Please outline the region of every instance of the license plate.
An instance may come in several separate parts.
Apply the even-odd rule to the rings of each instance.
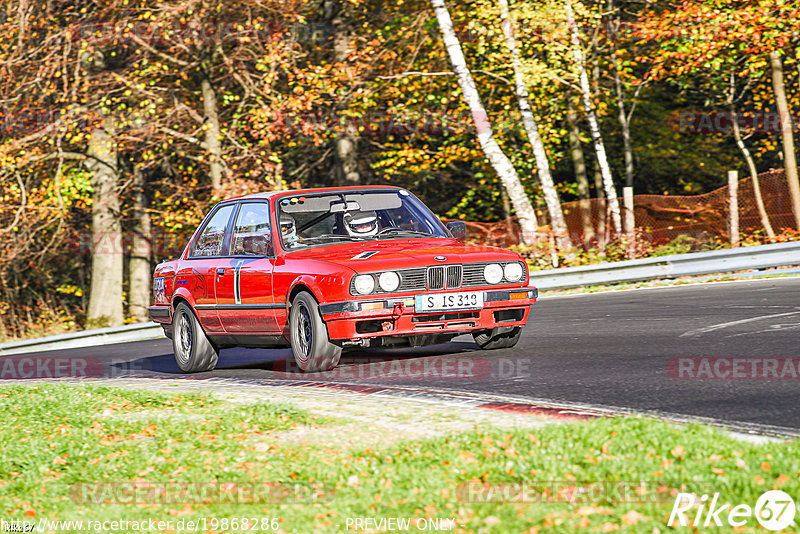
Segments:
[[[482,292],[459,292],[455,293],[447,293],[420,295],[415,296],[415,311],[436,311],[469,310],[482,309],[484,304]]]

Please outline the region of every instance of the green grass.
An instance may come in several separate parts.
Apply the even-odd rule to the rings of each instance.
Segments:
[[[339,421],[320,418],[284,405],[265,404],[237,405],[194,394],[161,394],[101,387],[49,385],[0,387],[0,510],[4,519],[168,520],[235,517],[280,518],[279,528],[287,532],[343,532],[348,517],[413,517],[454,518],[459,532],[566,532],[581,531],[664,532],[673,500],[667,496],[659,503],[621,503],[605,494],[574,496],[574,502],[470,503],[463,484],[511,484],[562,481],[577,488],[603,481],[648,481],[665,492],[678,488],[699,493],[719,491],[723,502],[754,504],[761,492],[777,487],[800,499],[800,447],[797,443],[747,444],[700,425],[680,427],[646,419],[617,418],[548,426],[536,431],[475,430],[447,438],[401,442],[380,450],[317,446],[285,439],[287,431],[300,425],[322,432]],[[219,483],[227,488],[275,485],[273,493],[261,492],[268,502],[241,504],[229,502],[173,502],[138,505],[116,503],[113,491],[87,493],[101,502],[76,501],[75,489],[80,483],[133,482]],[[754,518],[746,531],[756,531]]]

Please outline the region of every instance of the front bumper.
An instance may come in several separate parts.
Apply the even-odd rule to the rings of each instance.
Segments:
[[[149,316],[152,321],[157,323],[166,324],[172,324],[172,308],[168,305],[162,305],[160,306],[153,306],[149,307]]]
[[[320,306],[320,313],[327,326],[329,338],[333,340],[354,340],[388,336],[405,336],[458,333],[497,328],[524,326],[527,322],[531,306],[537,301],[538,291],[534,286],[521,288],[484,290],[484,308],[476,310],[433,312],[428,311],[417,313],[414,307],[414,296],[395,297],[326,304]]]

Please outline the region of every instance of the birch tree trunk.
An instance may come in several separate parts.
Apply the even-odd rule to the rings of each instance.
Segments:
[[[120,326],[123,322],[123,256],[121,226],[119,219],[120,211],[120,201],[118,193],[117,149],[113,137],[104,128],[96,128],[90,136],[88,153],[90,158],[86,160],[86,166],[92,174],[92,259],[90,297],[87,315],[87,323],[91,326]]]
[[[602,249],[607,245],[607,224],[608,214],[607,203],[603,187],[603,180],[599,168],[595,168],[594,175],[595,191],[596,189],[598,204],[598,228],[597,232],[598,238],[598,246]]]
[[[735,140],[747,164],[752,183],[756,203],[762,225],[770,239],[774,238],[775,234],[770,222],[768,214],[766,210],[761,191],[757,170],[751,154],[744,142],[738,125],[735,111],[732,111],[731,120],[732,118],[732,125]]]
[[[334,175],[338,185],[357,185],[361,183],[361,178],[358,168],[358,137],[353,127],[346,123],[339,126],[343,129],[336,137],[334,141],[335,163]],[[350,47],[350,33],[345,23],[342,3],[338,0],[323,0],[323,15],[332,32],[333,59],[335,63],[344,64],[347,59]]]
[[[470,110],[477,130],[479,142],[484,153],[497,173],[507,192],[518,217],[521,226],[523,242],[527,245],[535,244],[538,225],[534,209],[509,158],[504,153],[494,137],[488,116],[482,103],[474,81],[469,70],[459,41],[455,33],[449,13],[443,0],[432,0],[432,4],[449,58],[455,72],[465,100]]]
[[[798,177],[798,172],[794,144],[792,118],[790,114],[786,95],[782,61],[779,52],[775,51],[770,54],[770,60],[772,71],[772,83],[781,124],[781,135],[783,147],[785,172],[791,197],[792,210],[794,215],[797,229],[800,229],[800,181]]]
[[[147,203],[144,175],[139,168],[134,168],[134,203],[133,207],[134,223],[131,254],[129,260],[129,316],[139,321],[148,321],[148,309],[150,304],[151,284],[151,223]]]
[[[499,0],[501,21],[507,49],[510,55],[514,74],[516,94],[524,128],[532,148],[536,162],[539,179],[550,217],[552,229],[556,236],[558,246],[562,249],[570,246],[568,231],[558,195],[551,174],[548,159],[529,100],[529,95],[523,74],[519,51],[514,34],[507,0]]]
[[[775,237],[774,231],[764,204],[759,181],[758,174],[753,158],[742,137],[734,102],[735,98],[735,74],[731,71],[728,99],[728,104],[730,108],[733,135],[736,143],[742,153],[748,167],[754,192],[755,199],[762,225],[770,239]]]
[[[630,117],[625,107],[625,98],[620,77],[617,59],[616,30],[616,21],[612,22],[614,26],[609,32],[611,35],[611,68],[614,80],[618,111],[618,119],[620,124],[623,140],[623,144],[625,164],[625,185],[632,188],[634,184],[634,162],[630,128]],[[614,13],[614,9],[613,0],[609,0],[609,12]],[[632,106],[632,110],[635,106],[635,97]]]
[[[583,106],[587,117],[593,141],[600,173],[602,177],[605,193],[615,233],[619,234],[622,230],[620,210],[618,199],[599,126],[598,120],[592,104],[592,97],[580,42],[579,33],[570,0],[565,0],[565,8],[571,35],[571,46],[575,63],[579,71],[579,75]]]
[[[582,225],[583,239],[584,246],[588,247],[595,238],[595,233],[591,210],[590,189],[584,155],[580,139],[580,130],[578,124],[578,118],[572,96],[569,92],[567,98],[567,119],[569,131],[569,142],[570,152],[577,184]]]
[[[205,76],[201,82],[201,90],[203,102],[205,125],[205,133],[204,146],[208,154],[209,160],[209,173],[213,190],[218,191],[222,185],[223,168],[222,159],[222,150],[220,136],[220,126],[217,103],[216,94],[208,78]]]

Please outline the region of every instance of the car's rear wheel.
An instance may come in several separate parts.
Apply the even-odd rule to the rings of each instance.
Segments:
[[[473,333],[473,337],[476,343],[481,349],[488,350],[507,348],[514,347],[518,342],[521,336],[522,327],[513,327],[509,329],[505,328],[499,328],[477,332]]]
[[[338,364],[341,356],[342,348],[331,342],[328,336],[327,328],[321,317],[318,304],[312,295],[307,292],[301,292],[293,299],[290,314],[290,342],[295,360],[299,368],[303,371],[325,371],[335,368]]]
[[[190,306],[183,301],[176,307],[173,319],[173,333],[172,338],[174,354],[177,365],[183,371],[187,373],[210,371],[214,369],[218,361],[218,351],[207,337]]]

